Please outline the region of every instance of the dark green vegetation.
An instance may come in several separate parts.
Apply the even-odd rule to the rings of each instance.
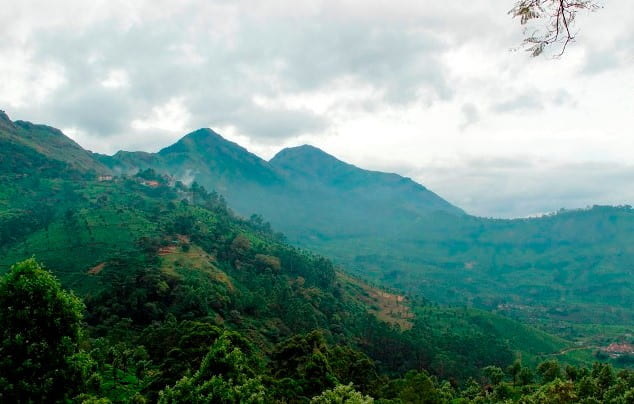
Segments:
[[[3,398],[45,394],[6,377],[21,362],[31,375],[20,380],[47,380],[40,384],[50,400],[80,395],[78,401],[104,397],[113,401],[212,402],[262,401],[305,402],[315,396],[347,395],[363,400],[363,395],[415,403],[417,393],[439,402],[464,394],[493,398],[484,366],[506,369],[521,354],[527,374],[545,356],[565,351],[568,342],[499,316],[470,308],[439,307],[422,298],[378,288],[337,270],[328,259],[288,245],[258,214],[246,220],[232,213],[222,196],[195,183],[189,186],[149,169],[130,175],[106,176],[117,171],[99,163],[109,159],[81,151],[59,132],[39,126],[12,122],[0,119],[0,268],[2,288],[30,290],[27,294],[3,293],[3,347],[0,378]],[[46,319],[39,310],[50,313],[64,343],[47,353],[56,357],[47,359],[28,349],[37,338],[50,345]],[[54,273],[64,287],[72,290],[85,301],[83,332],[79,332],[78,301],[60,289],[55,280],[31,260],[9,269],[11,265],[34,256]],[[514,386],[497,375],[493,384],[506,386],[513,398],[536,393],[543,387],[527,379],[524,387]],[[18,317],[30,319],[34,337],[24,340],[24,326],[10,316],[17,304],[25,309]],[[418,207],[398,207],[391,217],[407,224]],[[437,197],[419,186],[399,179],[396,184],[437,201]],[[50,144],[69,148],[92,163],[78,164]],[[358,168],[335,168],[348,188]],[[391,204],[388,190],[374,196],[376,210]],[[465,217],[452,206],[438,202],[450,217]],[[586,363],[588,358],[570,353],[564,359],[570,363]],[[64,391],[44,387],[64,383]],[[20,352],[21,346],[28,352],[20,357],[6,353]],[[482,381],[478,393],[470,378]],[[233,168],[226,179],[241,171]]]
[[[629,207],[597,207],[554,214],[532,219],[502,220],[469,216],[415,182],[397,175],[363,170],[340,161],[318,149],[308,146],[284,149],[268,163],[209,130],[199,130],[156,154],[121,152],[112,157],[101,156],[99,160],[118,172],[150,167],[178,178],[192,179],[225,195],[230,205],[243,215],[261,214],[294,243],[326,255],[360,276],[443,304],[464,305],[498,311],[564,336],[594,343],[605,330],[612,339],[617,335],[608,328],[598,333],[588,332],[597,325],[622,326],[631,333],[634,322],[631,304],[634,299],[634,211]]]
[[[568,366],[564,368],[555,360],[543,361],[534,370],[516,360],[505,369],[492,365],[484,367],[478,382],[473,377],[460,384],[440,379],[424,370],[412,370],[392,378],[379,374],[379,367],[365,354],[346,345],[328,343],[322,330],[298,334],[282,340],[266,352],[249,340],[249,329],[240,333],[215,325],[206,319],[178,321],[170,312],[162,321],[155,320],[147,326],[145,313],[132,306],[132,317],[121,318],[116,315],[117,306],[132,303],[130,299],[107,302],[114,295],[135,295],[137,301],[153,304],[147,285],[153,274],[146,272],[144,286],[132,289],[120,284],[115,287],[126,292],[104,290],[97,300],[98,306],[87,311],[118,318],[105,329],[106,321],[101,320],[87,328],[92,337],[83,336],[80,324],[82,306],[78,298],[62,289],[56,279],[31,259],[14,266],[0,281],[0,324],[2,328],[0,351],[0,401],[5,402],[60,402],[105,403],[109,402],[210,403],[266,403],[270,402],[355,403],[386,403],[484,403],[507,402],[534,403],[630,403],[634,398],[634,371],[616,371],[608,364],[595,363],[591,368]],[[169,286],[159,287],[164,293]]]
[[[434,301],[479,307],[505,314],[569,338],[583,337],[594,334],[591,325],[622,325],[630,334],[634,323],[634,314],[631,309],[634,298],[634,211],[629,207],[595,207],[587,210],[568,211],[533,219],[502,220],[486,219],[465,216],[460,218],[439,214],[402,228],[399,237],[379,240],[368,237],[315,241],[310,244],[317,250],[337,258],[348,267],[383,283],[413,293],[421,293]]]
[[[42,270],[32,258],[17,265],[6,277],[0,279],[0,371],[0,402],[56,401],[72,397],[82,390],[83,375],[90,365],[89,357],[79,352],[79,346],[83,305],[77,297],[62,290],[58,282],[49,272]]]

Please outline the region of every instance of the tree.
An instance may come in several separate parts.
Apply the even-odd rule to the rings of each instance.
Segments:
[[[369,396],[364,396],[353,388],[352,384],[347,385],[338,385],[333,389],[324,391],[318,396],[313,397],[310,402],[310,404],[370,404],[374,403],[374,399]]]
[[[54,402],[72,397],[82,389],[90,366],[91,359],[79,351],[83,302],[73,294],[62,289],[60,284],[52,274],[44,269],[33,259],[29,259],[13,266],[5,277],[0,279],[0,402]]]
[[[261,371],[256,359],[253,357],[249,343],[241,337],[238,333],[226,331],[214,343],[203,360],[198,371],[191,377],[184,377],[172,387],[168,387],[160,393],[159,403],[262,403],[267,402],[266,392],[260,376]]]
[[[484,375],[489,379],[492,385],[497,385],[501,383],[504,378],[504,373],[502,369],[496,366],[488,366],[483,369],[483,371]]]
[[[531,369],[527,367],[522,367],[518,374],[518,380],[520,384],[520,385],[525,386],[531,384],[533,381],[534,375]]]
[[[284,387],[293,386],[296,390],[296,394],[300,394],[308,398],[313,397],[325,390],[335,386],[339,383],[327,359],[328,347],[322,331],[314,331],[304,335],[295,335],[277,345],[271,356],[272,375],[279,380],[288,379],[295,381]]]
[[[547,19],[548,22],[544,31],[536,30],[529,32],[528,26],[525,30],[526,37],[523,42],[527,49],[534,57],[542,54],[546,47],[553,44],[561,44],[561,50],[558,56],[561,56],[565,52],[567,45],[575,39],[576,33],[573,29],[577,13],[581,11],[595,11],[600,7],[596,0],[518,0],[515,5],[508,13],[514,18],[519,18],[522,25],[526,25],[530,22],[539,19]]]
[[[402,382],[402,388],[399,394],[401,401],[406,403],[427,404],[435,404],[441,402],[441,395],[436,386],[435,379],[431,378],[426,372],[409,371],[405,376]]]
[[[542,386],[533,396],[533,402],[548,404],[555,404],[574,403],[578,402],[578,397],[575,391],[574,384],[570,381],[563,381],[560,379],[556,379]]]
[[[347,346],[338,345],[328,351],[327,355],[328,361],[335,376],[339,382],[346,383],[350,383],[354,389],[364,393],[369,393],[379,382],[379,376],[374,362],[364,353],[353,349]]]
[[[513,380],[513,384],[515,385],[517,384],[518,376],[522,368],[521,360],[520,359],[516,359],[513,364],[508,367],[508,373],[512,376]]]
[[[537,371],[542,378],[544,383],[550,382],[561,376],[560,365],[556,360],[548,360],[538,364]]]

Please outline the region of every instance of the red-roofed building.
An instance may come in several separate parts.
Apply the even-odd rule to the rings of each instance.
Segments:
[[[157,181],[153,180],[147,180],[143,182],[143,184],[149,187],[154,188],[161,186],[159,185],[161,184]]]
[[[617,343],[611,343],[606,349],[605,347],[605,351],[609,353],[622,354],[634,354],[634,345],[633,345],[626,343],[619,344]]]

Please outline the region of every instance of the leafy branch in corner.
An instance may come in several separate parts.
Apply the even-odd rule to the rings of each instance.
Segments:
[[[541,55],[547,46],[560,43],[561,49],[557,56],[563,55],[569,43],[574,41],[577,33],[573,30],[577,13],[581,11],[596,11],[601,7],[596,0],[519,0],[508,13],[514,18],[519,18],[521,25],[527,26],[524,31],[525,38],[523,44],[533,57]],[[544,29],[531,29],[528,25],[538,19],[544,19],[548,21]]]

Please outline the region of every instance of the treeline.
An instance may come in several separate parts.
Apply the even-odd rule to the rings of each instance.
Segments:
[[[170,314],[162,322],[154,322],[137,334],[132,326],[114,325],[105,337],[95,337],[82,322],[83,305],[80,299],[63,289],[53,275],[32,259],[15,265],[0,281],[0,402],[64,402],[101,403],[115,402],[204,403],[373,403],[483,403],[506,402],[533,403],[631,403],[634,398],[634,372],[630,370],[615,371],[609,364],[596,363],[590,368],[564,367],[554,360],[543,362],[534,370],[517,361],[504,370],[496,366],[485,367],[480,380],[470,379],[462,384],[440,379],[424,371],[411,370],[397,377],[382,375],[373,361],[366,355],[348,346],[328,343],[322,331],[317,330],[283,339],[265,354],[242,334],[204,321],[178,320]]]

